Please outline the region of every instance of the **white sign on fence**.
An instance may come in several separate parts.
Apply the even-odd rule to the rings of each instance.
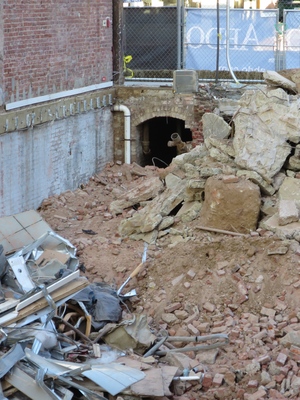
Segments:
[[[230,26],[229,35],[229,48],[230,64],[233,71],[255,71],[262,72],[269,69],[274,70],[275,66],[276,26],[278,10],[252,10],[232,9],[229,15]],[[186,24],[186,36],[185,40],[186,54],[186,68],[200,70],[216,70],[217,48],[217,11],[212,9],[187,9]],[[219,13],[219,24],[220,28],[219,43],[219,70],[228,70],[226,54],[226,10],[220,8]]]

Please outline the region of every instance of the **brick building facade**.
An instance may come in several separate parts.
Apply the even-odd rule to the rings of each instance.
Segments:
[[[124,87],[122,80],[122,51],[121,47],[122,3],[109,0],[62,0],[58,2],[51,0],[0,0],[0,216],[9,215],[39,207],[44,198],[76,188],[102,169],[108,162],[119,160],[124,161],[124,114],[113,109],[117,105],[122,105],[130,110],[130,160],[146,164],[145,144],[149,135],[154,147],[163,148],[162,142],[166,140],[165,124],[161,133],[152,128],[158,122],[171,121],[184,132],[188,130],[194,145],[201,141],[201,115],[215,107],[210,99],[202,93],[187,95],[175,94],[172,88]]]
[[[50,0],[13,0],[9,1],[1,0],[0,27],[0,86],[2,90],[2,100],[6,103],[93,85],[112,80],[112,1],[104,0],[91,0],[87,1],[67,0],[56,1]]]

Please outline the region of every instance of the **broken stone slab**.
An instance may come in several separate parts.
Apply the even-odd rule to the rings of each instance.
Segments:
[[[244,93],[240,100],[241,107],[234,118],[235,124],[235,135],[233,139],[233,144],[237,155],[235,161],[242,168],[250,170],[254,170],[266,179],[271,178],[281,169],[291,151],[291,147],[288,141],[299,142],[299,107],[293,96],[289,96],[281,89],[267,91],[249,91]]]
[[[298,241],[299,241],[300,237],[300,223],[298,222],[294,222],[284,226],[280,226],[279,223],[278,217],[278,213],[275,213],[274,215],[269,218],[266,219],[261,221],[259,226],[260,228],[268,230],[275,233],[280,239],[294,239]]]
[[[142,209],[134,214],[131,218],[120,221],[119,232],[122,237],[138,233],[147,233],[157,228],[157,227],[161,222],[164,217],[168,216],[173,209],[183,202],[186,188],[186,182],[178,178],[174,181],[174,185],[165,189],[166,190],[158,195]]]
[[[286,89],[296,94],[298,92],[296,84],[292,81],[281,75],[277,72],[268,70],[268,71],[263,72],[263,77],[264,79],[268,84]]]
[[[286,177],[286,174],[282,172],[279,172],[274,176],[272,185],[277,192],[279,189]]]
[[[290,348],[292,345],[300,347],[300,332],[298,331],[289,331],[284,337],[280,339],[280,344],[284,346],[285,347]]]
[[[205,351],[203,352],[199,352],[196,357],[199,362],[199,363],[208,364],[210,365],[215,364],[217,357],[219,353],[219,349],[214,349],[212,350]]]
[[[199,167],[196,166],[192,164],[188,163],[187,163],[182,166],[182,167],[185,172],[185,175],[187,179],[199,179],[200,177],[199,171]]]
[[[268,106],[271,116],[267,117],[273,122],[264,121],[258,107],[262,105],[261,92],[253,92],[253,97],[247,97],[248,109],[239,110],[234,119],[235,123],[235,135],[233,139],[233,146],[236,154],[235,163],[241,168],[255,171],[261,175],[264,179],[270,182],[273,176],[280,171],[291,151],[291,147],[287,142],[287,137],[284,132],[286,131],[286,123],[279,124],[279,117],[286,114],[289,110],[284,104],[278,104],[275,110],[276,100],[273,104],[271,101],[279,93],[275,93],[271,96],[264,95],[263,111],[266,112],[266,106]],[[241,102],[245,102],[245,98]]]
[[[266,195],[271,196],[275,193],[275,191],[274,187],[261,177],[258,173],[254,171],[244,170],[238,170],[236,174],[239,177],[243,176],[247,178],[260,187],[262,193]]]
[[[213,137],[209,137],[206,141],[206,146],[209,148],[214,147],[218,149],[223,153],[230,157],[234,158],[235,156],[235,151],[233,145],[233,140],[231,139],[217,139]]]
[[[151,244],[155,243],[158,237],[158,230],[153,230],[152,232],[146,233],[140,233],[129,235],[130,239],[137,241],[141,241]]]
[[[214,113],[205,113],[202,118],[202,119],[204,142],[205,143],[207,138],[212,137],[219,139],[221,139],[228,138],[231,132],[232,128],[227,124],[223,118],[219,116]]]
[[[292,108],[290,106],[290,112],[280,117],[278,121],[281,126],[285,126],[286,130],[285,133],[288,140],[295,144],[299,143],[300,137],[300,131],[299,133],[300,125],[300,117],[298,109],[292,112]]]
[[[278,191],[278,196],[279,200],[291,200],[295,201],[298,207],[300,206],[300,180],[292,177],[285,177],[285,178]]]
[[[181,183],[179,182],[182,182],[182,178],[181,178],[176,175],[172,173],[170,173],[166,175],[165,180],[165,184],[167,188],[171,188],[175,186],[173,185],[177,185]]]
[[[205,200],[202,207],[199,218],[202,226],[242,233],[248,233],[256,229],[258,221],[261,200],[259,186],[250,181],[245,179],[241,179],[235,183],[226,183],[217,177],[211,177],[207,179],[205,190]]]
[[[278,207],[277,203],[275,199],[268,197],[266,197],[262,199],[261,213],[265,216],[267,216],[269,217],[273,215],[277,212],[278,212]]]
[[[185,201],[180,209],[177,214],[177,217],[179,217],[181,221],[186,223],[196,219],[199,215],[200,211],[202,207],[202,203],[198,201],[194,201],[188,202]]]
[[[114,214],[120,214],[123,210],[141,202],[148,200],[156,196],[165,189],[162,181],[157,177],[152,177],[143,181],[133,189],[122,194],[120,194],[118,200],[112,202],[109,207],[110,212]]]
[[[223,152],[219,149],[215,147],[211,147],[209,150],[210,157],[215,160],[225,164],[227,163],[231,163],[232,161],[232,159],[227,154]]]
[[[300,92],[300,69],[298,68],[294,68],[296,69],[290,69],[282,70],[278,71],[278,73],[287,79],[295,83],[298,93]]]
[[[174,164],[180,166],[182,166],[187,163],[191,164],[195,164],[196,161],[205,157],[209,154],[208,153],[206,146],[204,144],[200,144],[191,150],[190,152],[179,155],[174,158],[173,159],[171,165]]]
[[[159,232],[161,230],[164,230],[168,228],[174,224],[175,218],[172,216],[166,216],[168,217],[164,217],[160,223],[157,228],[158,228]]]
[[[278,206],[278,221],[279,225],[283,226],[294,222],[298,222],[299,220],[299,213],[298,209],[294,200],[280,200]]]
[[[204,197],[204,191],[206,180],[207,179],[203,179],[199,180],[191,180],[187,181],[186,189],[184,199],[185,202],[199,201],[201,202]]]
[[[180,369],[181,373],[184,369],[190,369],[193,362],[191,358],[184,354],[180,353],[175,353],[167,352],[167,353],[161,360],[167,364],[171,366],[174,366]]]
[[[287,164],[287,168],[294,171],[300,171],[300,145],[297,145],[295,148],[295,154],[289,158]]]
[[[206,178],[217,175],[222,174],[223,169],[220,167],[205,167],[205,166],[199,169],[201,170],[199,171],[201,179],[202,178]]]

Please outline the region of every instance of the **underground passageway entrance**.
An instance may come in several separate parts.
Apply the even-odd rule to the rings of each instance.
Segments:
[[[167,117],[158,117],[145,121],[142,125],[142,136],[141,140],[143,156],[142,155],[141,166],[150,165],[154,165],[160,168],[166,168],[177,154],[177,147],[168,147],[168,142],[171,141],[171,135],[176,132],[180,137],[183,142],[192,142],[192,134],[190,129],[185,128],[185,121],[179,119],[165,116]]]

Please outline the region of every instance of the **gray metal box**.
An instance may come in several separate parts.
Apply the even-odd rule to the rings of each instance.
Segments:
[[[197,71],[193,70],[175,70],[173,73],[173,88],[175,93],[193,93],[198,91],[198,75]]]

